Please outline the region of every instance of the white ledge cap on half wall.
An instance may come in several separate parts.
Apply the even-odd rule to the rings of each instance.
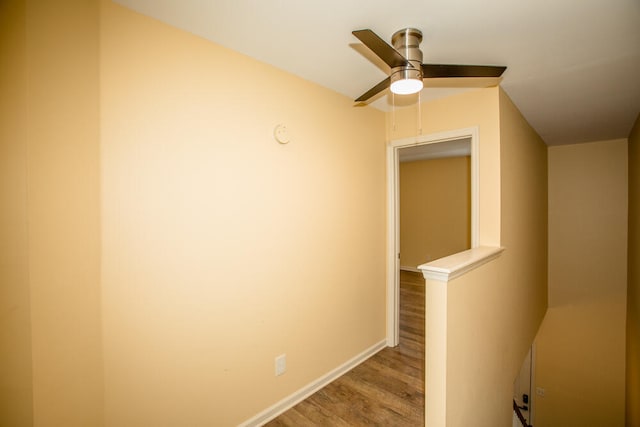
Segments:
[[[424,278],[446,282],[451,280],[484,264],[498,257],[503,252],[504,248],[500,247],[496,247],[480,246],[482,247],[473,248],[456,254],[441,258],[425,264],[418,266],[418,269],[422,271]]]

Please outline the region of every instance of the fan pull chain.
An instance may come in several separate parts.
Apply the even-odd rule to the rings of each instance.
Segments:
[[[391,92],[392,98],[392,132],[396,132],[396,124],[395,105],[395,93]]]
[[[418,94],[417,116],[417,134],[418,136],[422,135],[422,131],[421,112],[421,91],[419,91]]]

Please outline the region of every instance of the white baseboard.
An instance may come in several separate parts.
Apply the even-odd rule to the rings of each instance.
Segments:
[[[377,343],[333,370],[302,388],[296,392],[285,398],[253,417],[240,424],[239,427],[248,427],[261,426],[268,422],[305,399],[328,384],[365,361],[387,346],[386,339]]]

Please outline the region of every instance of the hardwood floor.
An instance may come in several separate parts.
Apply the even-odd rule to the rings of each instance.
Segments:
[[[401,273],[400,334],[400,345],[394,348],[385,348],[374,356],[268,423],[267,427],[334,426],[424,426],[424,301],[424,281],[420,274],[403,272]]]

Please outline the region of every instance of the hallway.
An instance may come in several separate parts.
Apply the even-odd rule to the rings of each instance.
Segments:
[[[425,325],[424,308],[425,304],[424,281],[421,274],[401,271],[400,344],[394,348],[387,347],[366,361],[265,425],[271,427],[285,426],[289,427],[326,425],[337,426],[380,425],[391,426],[422,426],[424,422],[424,331]]]

